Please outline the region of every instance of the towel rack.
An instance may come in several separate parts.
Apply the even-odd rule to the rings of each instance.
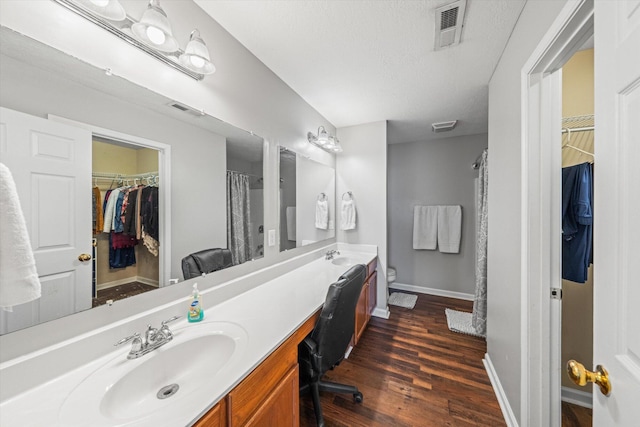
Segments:
[[[344,200],[351,200],[353,199],[353,195],[351,191],[346,191],[348,192],[343,193],[341,199]],[[345,196],[349,197],[345,199]]]

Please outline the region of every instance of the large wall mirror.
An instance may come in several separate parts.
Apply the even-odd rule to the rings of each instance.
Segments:
[[[261,258],[264,252],[263,154],[264,140],[258,136],[201,113],[97,68],[3,27],[0,34],[0,106],[41,120],[56,121],[50,115],[115,131],[119,137],[113,138],[93,133],[89,155],[80,157],[91,174],[89,188],[78,190],[88,198],[81,204],[91,222],[93,186],[102,202],[118,188],[144,188],[170,195],[170,203],[160,214],[159,222],[167,222],[170,234],[160,237],[155,248],[142,242],[127,253],[122,252],[114,260],[114,235],[94,223],[81,233],[89,240],[96,239],[91,278],[74,284],[80,291],[66,291],[59,280],[43,280],[42,297],[35,302],[16,306],[13,312],[0,311],[0,335],[113,301],[184,280],[183,259],[191,254],[200,253],[202,257],[211,256],[207,273]],[[63,219],[70,205],[61,203],[55,214]],[[162,161],[169,158],[170,175],[163,176]],[[168,255],[163,267],[158,265],[163,248]],[[136,143],[143,140],[156,143]]]
[[[280,147],[279,158],[279,175],[280,187],[279,191],[280,221],[280,251],[308,245],[316,242],[335,237],[335,169],[329,166],[300,155],[285,147]]]

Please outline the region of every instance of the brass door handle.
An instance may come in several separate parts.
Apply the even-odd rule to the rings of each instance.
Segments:
[[[609,397],[612,388],[608,377],[608,373],[604,367],[600,365],[596,365],[596,371],[592,372],[586,369],[584,365],[574,360],[569,360],[567,363],[567,371],[568,375],[574,383],[580,386],[585,386],[587,383],[592,382],[598,385],[602,394]]]
[[[88,261],[92,259],[92,256],[88,254],[83,253],[78,256],[78,260],[83,262]]]

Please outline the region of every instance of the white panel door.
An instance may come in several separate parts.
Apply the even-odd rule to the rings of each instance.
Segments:
[[[594,206],[594,363],[602,365],[608,371],[612,387],[610,396],[606,397],[594,386],[593,426],[640,426],[640,285],[638,268],[640,264],[640,149],[640,1],[620,1],[595,1],[595,129]]]
[[[0,107],[0,161],[10,169],[15,181],[30,237],[43,294],[39,300],[14,307],[13,313],[2,312],[0,316],[0,332],[5,333],[78,312],[90,308],[92,295],[90,261],[81,262],[77,257],[81,254],[91,254],[92,207],[91,176],[91,133],[85,130]]]

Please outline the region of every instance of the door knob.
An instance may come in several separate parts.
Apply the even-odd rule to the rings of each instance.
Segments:
[[[568,375],[574,383],[580,386],[585,386],[587,383],[592,382],[598,385],[602,394],[606,396],[609,396],[611,392],[611,386],[606,369],[600,365],[596,365],[596,371],[592,372],[586,369],[584,365],[574,360],[569,360],[567,363],[567,371]]]
[[[78,255],[78,260],[83,262],[88,261],[92,259],[92,256],[88,254],[83,254],[85,253]]]

